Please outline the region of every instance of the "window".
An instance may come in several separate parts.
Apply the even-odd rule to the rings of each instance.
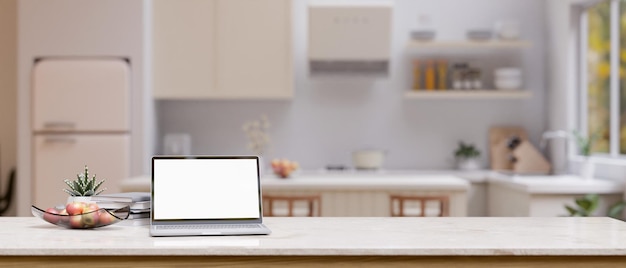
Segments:
[[[589,136],[595,136],[596,140],[591,148],[591,153],[609,155],[614,157],[621,156],[626,156],[626,0],[605,0],[588,7],[583,13],[581,21],[582,37],[582,76],[581,80],[582,89],[580,107],[580,118],[579,127],[581,132]]]

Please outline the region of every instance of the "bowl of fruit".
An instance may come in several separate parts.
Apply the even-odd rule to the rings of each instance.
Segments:
[[[47,222],[63,227],[77,229],[88,229],[101,227],[113,224],[123,220],[127,219],[130,213],[130,206],[114,209],[108,209],[100,208],[95,202],[90,202],[91,196],[97,195],[105,190],[100,188],[104,182],[104,179],[98,182],[94,174],[90,179],[88,167],[85,165],[83,173],[79,173],[76,180],[63,180],[68,187],[62,190],[70,195],[64,208],[48,208],[44,210],[33,205],[31,211],[33,215],[42,219]]]
[[[288,178],[293,172],[299,168],[299,164],[297,162],[288,160],[286,159],[275,159],[271,161],[271,166],[273,170],[274,174],[280,178]]]
[[[65,209],[49,208],[45,210],[32,206],[31,211],[33,215],[42,219],[45,221],[62,227],[74,229],[89,229],[102,227],[117,223],[128,218],[130,211],[130,207],[128,206],[116,209],[111,209],[99,208],[96,203],[73,202],[66,205]]]

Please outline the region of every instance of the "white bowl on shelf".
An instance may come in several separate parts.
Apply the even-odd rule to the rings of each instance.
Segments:
[[[507,79],[496,79],[494,82],[496,88],[500,90],[516,90],[521,88],[521,79],[511,78]]]
[[[494,84],[497,89],[506,90],[513,90],[520,89],[522,84],[522,71],[518,68],[499,68],[494,71]]]
[[[521,78],[521,69],[517,68],[507,67],[505,68],[499,68],[494,70],[494,76],[496,79],[501,78]]]

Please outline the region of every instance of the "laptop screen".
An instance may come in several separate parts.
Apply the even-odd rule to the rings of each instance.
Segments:
[[[219,156],[169,157],[154,156],[152,160],[152,201],[152,216],[154,221],[185,220],[234,220],[257,219],[261,218],[261,212],[258,157],[252,156],[223,157]]]

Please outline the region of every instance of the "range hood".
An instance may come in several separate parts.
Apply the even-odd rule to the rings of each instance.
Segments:
[[[376,3],[374,4],[309,4],[309,37],[308,50],[310,72],[311,76],[324,75],[350,75],[387,76],[389,72],[389,66],[391,35],[392,3]]]

